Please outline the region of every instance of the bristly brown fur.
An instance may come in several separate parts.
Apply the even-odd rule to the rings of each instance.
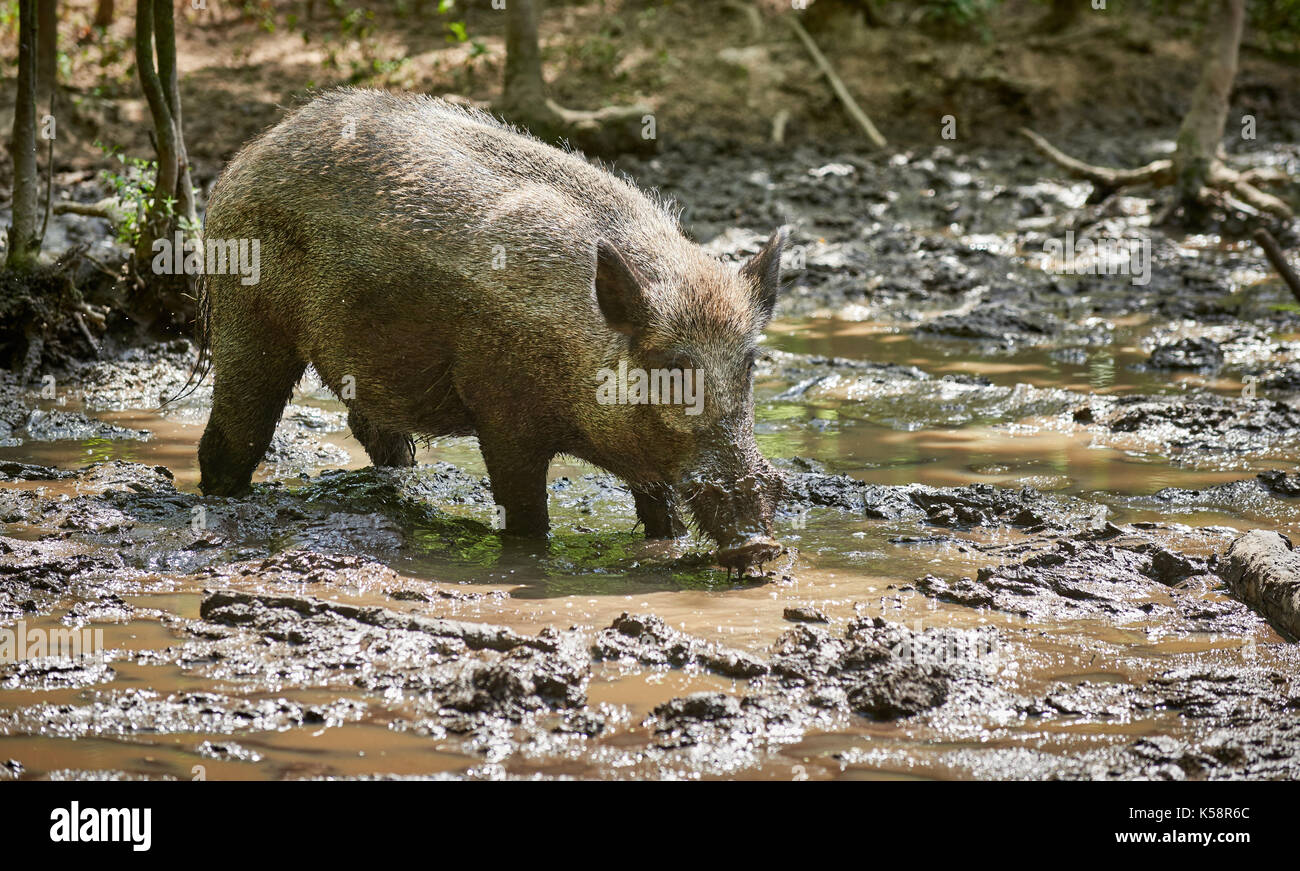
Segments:
[[[556,454],[567,453],[609,470],[638,488],[638,511],[649,530],[678,530],[668,485],[686,486],[696,521],[724,545],[747,542],[742,561],[767,552],[779,476],[754,445],[750,363],[778,292],[781,232],[738,274],[685,238],[671,205],[572,152],[555,149],[483,113],[431,98],[344,89],[323,94],[241,149],[211,192],[205,236],[212,239],[258,239],[261,246],[261,283],[246,287],[236,275],[206,275],[196,327],[201,360],[215,372],[213,412],[199,449],[203,490],[224,495],[245,489],[293,387],[308,363],[349,408],[349,423],[376,463],[407,464],[411,436],[476,434],[509,532],[540,535],[547,529],[546,468]],[[704,398],[699,416],[687,415],[682,406],[599,403],[596,379],[622,361],[631,369],[688,368],[699,372]]]
[[[194,327],[194,341],[196,349],[196,360],[185,383],[175,395],[161,399],[159,407],[165,407],[190,395],[202,384],[211,370],[210,298],[207,292],[206,276],[199,275],[196,282],[197,297]]]

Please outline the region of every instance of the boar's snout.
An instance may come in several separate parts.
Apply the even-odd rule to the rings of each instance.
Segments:
[[[719,543],[718,562],[729,570],[735,569],[743,576],[750,569],[773,559],[781,552],[781,546],[773,536],[773,519],[776,506],[784,490],[784,481],[778,471],[762,459],[751,473],[736,477],[724,476],[725,483],[717,481],[703,482],[696,479],[689,488],[687,500],[700,527]]]

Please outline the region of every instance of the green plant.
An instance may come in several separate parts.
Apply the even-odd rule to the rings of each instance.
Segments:
[[[921,0],[915,14],[919,22],[944,29],[958,31],[974,28],[982,31],[986,29],[988,18],[1001,0]]]
[[[1293,51],[1300,47],[1300,0],[1256,0],[1247,6],[1251,30],[1262,36],[1274,50],[1286,47]]]
[[[19,4],[18,0],[3,0],[0,4],[0,30],[12,37],[16,44],[18,33],[18,20]]]
[[[355,7],[346,12],[340,20],[340,32],[345,35],[352,35],[358,39],[363,40],[370,35],[373,29],[374,14],[372,10]]]
[[[275,16],[275,5],[273,0],[243,0],[241,11],[245,17],[255,20],[260,28],[269,33],[273,33],[276,29]]]
[[[116,229],[116,238],[119,243],[133,248],[139,241],[142,220],[153,200],[157,171],[157,161],[143,158],[129,157],[121,153],[120,146],[107,146],[96,140],[95,146],[118,161],[122,171],[100,170],[100,178],[111,190],[120,203],[122,218]],[[199,229],[182,216],[177,222],[180,229],[187,235],[196,233]],[[169,197],[164,200],[165,212],[169,220],[176,218],[174,208],[176,199]]]
[[[619,50],[619,43],[606,32],[601,32],[581,41],[573,52],[579,66],[585,73],[607,75],[611,73],[618,60]]]

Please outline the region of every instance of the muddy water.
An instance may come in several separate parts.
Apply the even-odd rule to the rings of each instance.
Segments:
[[[1107,346],[1081,351],[1077,358],[1063,356],[1057,348],[1037,348],[1007,353],[994,358],[972,355],[968,342],[922,339],[890,322],[819,319],[774,323],[769,333],[769,345],[786,351],[915,366],[937,375],[970,375],[986,377],[992,383],[1013,386],[1020,383],[1102,394],[1175,392],[1195,386],[1228,394],[1239,393],[1243,386],[1238,378],[1144,369],[1148,354],[1140,344],[1151,324],[1144,315],[1115,319],[1116,340]]]
[[[150,690],[163,697],[203,692],[306,706],[357,702],[359,714],[238,731],[193,727],[27,731],[11,727],[0,738],[0,758],[19,760],[24,778],[104,771],[151,777],[274,779],[319,776],[468,774],[482,776],[867,778],[1045,776],[1055,769],[1041,760],[1075,757],[1153,737],[1192,741],[1203,727],[1157,704],[1104,715],[1083,708],[1044,715],[1019,704],[956,705],[935,716],[879,722],[835,711],[808,720],[789,740],[773,739],[763,752],[647,754],[656,708],[696,692],[742,695],[772,684],[689,669],[595,663],[585,705],[607,717],[606,729],[591,737],[509,738],[516,725],[477,743],[406,728],[422,710],[413,696],[282,677],[249,685],[205,661],[174,655],[190,639],[207,589],[314,598],[408,614],[485,622],[533,635],[553,626],[592,637],[625,612],[656,615],[674,629],[743,652],[764,656],[792,626],[786,608],[816,608],[836,633],[853,621],[875,616],[913,629],[996,630],[998,641],[981,659],[999,690],[1025,699],[1076,685],[1138,687],[1177,663],[1291,669],[1278,636],[1261,621],[1237,620],[1229,631],[1171,628],[1166,618],[1028,617],[921,594],[917,578],[974,578],[982,568],[1019,560],[1042,535],[1013,528],[938,529],[908,520],[873,519],[820,508],[781,518],[779,536],[797,549],[766,583],[739,582],[689,557],[702,543],[647,543],[635,532],[630,500],[590,494],[590,467],[556,464],[551,471],[553,540],[542,546],[506,546],[486,535],[466,547],[402,547],[382,560],[397,573],[375,579],[335,575],[325,584],[248,574],[221,578],[163,568],[136,574],[122,596],[132,616],[99,622],[113,667],[112,679],[74,688],[17,687],[0,691],[0,715],[44,705],[78,706],[124,690]],[[1236,531],[1257,525],[1300,534],[1300,513],[1282,499],[1247,512],[1221,507],[1166,507],[1143,501],[1166,487],[1194,490],[1241,479],[1296,456],[1273,455],[1205,461],[1096,443],[1095,433],[1048,423],[1049,415],[973,409],[906,383],[887,399],[783,398],[792,380],[778,372],[759,383],[759,436],[774,459],[810,458],[829,471],[871,484],[1027,487],[1073,499],[1113,524],[1146,524],[1161,545],[1204,557],[1221,550]],[[1081,394],[1155,394],[1197,387],[1231,396],[1242,389],[1231,377],[1142,372],[1141,320],[1123,324],[1117,342],[1063,362],[1048,349],[993,356],[916,338],[888,323],[807,320],[775,324],[768,345],[784,352],[915,366],[933,376],[974,376],[995,387],[1030,387]],[[71,469],[113,459],[168,468],[182,494],[196,492],[201,413],[128,408],[93,412],[96,419],[151,434],[151,438],[37,442],[0,449],[0,459]],[[344,429],[317,437],[335,461],[285,474],[283,465],[262,467],[257,479],[304,488],[323,466],[362,469],[368,461]],[[475,478],[485,474],[473,440],[453,438],[420,448],[419,464],[450,463]],[[4,482],[4,488],[38,488],[49,499],[77,496],[73,482]],[[27,620],[28,628],[54,628],[78,601],[69,593],[52,612]],[[1125,604],[1161,609],[1182,601],[1175,593],[1145,590]],[[343,409],[319,389],[296,395],[294,404],[336,414]],[[6,536],[35,541],[56,532],[38,522],[7,524]],[[453,516],[489,522],[487,507],[471,500],[442,507]],[[1196,593],[1207,607],[1232,603],[1220,588]]]
[[[815,457],[830,469],[870,483],[891,484],[923,483],[941,487],[980,483],[1072,493],[1114,506],[1127,496],[1145,496],[1169,487],[1193,489],[1241,479],[1244,473],[1291,464],[1295,455],[1289,451],[1252,458],[1225,457],[1188,464],[1157,452],[1128,450],[1099,443],[1087,430],[1065,431],[1034,418],[1011,419],[972,412],[961,426],[924,426],[924,422],[946,423],[942,408],[917,408],[903,395],[890,396],[889,403],[901,402],[904,411],[863,418],[860,401],[784,404],[777,398],[759,413],[768,431],[759,436],[768,454]],[[1235,374],[1151,370],[1144,365],[1150,353],[1141,346],[1150,326],[1145,316],[1117,320],[1116,342],[1064,360],[1056,348],[1029,349],[993,356],[973,354],[968,342],[922,339],[891,322],[814,319],[773,324],[768,345],[782,351],[919,368],[937,377],[968,376],[1011,389],[1023,385],[1069,391],[1079,395],[1175,394],[1197,389],[1230,397],[1242,394],[1244,382]],[[782,422],[791,418],[832,426],[782,428]],[[1228,516],[1201,515],[1196,523],[1227,522]],[[1292,520],[1290,513],[1264,518],[1265,523]],[[1126,520],[1153,520],[1138,511]]]

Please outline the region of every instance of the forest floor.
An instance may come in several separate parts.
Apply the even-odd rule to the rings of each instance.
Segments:
[[[249,498],[208,500],[198,494],[195,448],[210,403],[210,385],[159,411],[188,375],[194,351],[184,338],[132,346],[108,336],[97,359],[71,335],[63,361],[29,383],[0,373],[0,623],[38,631],[100,629],[101,656],[23,659],[0,669],[0,778],[112,778],[228,778],[373,777],[817,778],[1223,778],[1300,776],[1300,653],[1276,628],[1231,595],[1219,575],[1223,551],[1246,529],[1300,530],[1300,313],[1232,214],[1201,235],[1151,228],[1158,199],[1141,189],[1098,206],[1010,136],[1028,121],[1089,158],[1134,165],[1167,148],[1194,72],[1180,41],[1084,36],[1053,46],[952,45],[919,33],[838,32],[823,44],[894,145],[882,155],[863,149],[779,22],[757,39],[743,15],[677,4],[620,13],[592,28],[593,7],[552,6],[542,30],[604,35],[549,42],[547,71],[560,102],[587,109],[594,81],[605,102],[655,97],[663,149],[617,166],[680,202],[686,230],[720,257],[739,260],[781,223],[793,227],[787,289],[757,374],[757,438],[793,483],[776,531],[791,550],[761,578],[740,583],[710,565],[708,542],[645,543],[621,483],[589,467],[555,464],[551,477],[552,539],[543,546],[509,546],[488,528],[492,502],[474,439],[443,439],[421,450],[414,470],[375,471],[347,432],[343,407],[310,376],[298,388]],[[386,86],[491,98],[499,80],[499,30],[485,11],[465,15],[471,42],[451,44],[431,22],[330,51],[282,22],[269,34],[244,21],[182,30],[189,137],[204,188],[241,141],[269,124],[308,86],[344,81],[368,55]],[[1244,165],[1300,170],[1295,70],[1249,55],[1234,110],[1259,112],[1261,136],[1232,149]],[[1134,274],[1063,271],[1048,252],[1067,233],[1132,244]],[[86,100],[86,131],[143,149],[139,110],[122,92]],[[59,184],[78,198],[99,198],[96,151],[69,146]],[[66,219],[52,248],[83,241],[108,260],[102,221]],[[793,114],[786,144],[767,144],[770,116],[783,107]],[[764,52],[748,74],[720,55],[727,46]],[[954,112],[971,140],[937,138],[944,111]],[[983,66],[1039,96],[1017,101]],[[469,75],[461,64],[477,38],[489,48]]]
[[[793,482],[777,526],[791,552],[759,579],[741,583],[710,566],[708,542],[645,543],[621,483],[589,467],[555,464],[551,476],[552,540],[542,547],[505,545],[488,527],[492,502],[474,439],[438,439],[409,471],[374,471],[347,432],[343,407],[311,377],[295,393],[250,498],[206,499],[197,494],[195,449],[210,399],[209,386],[160,413],[157,402],[185,383],[193,355],[185,340],[126,350],[28,386],[2,376],[0,617],[36,629],[101,628],[104,655],[87,660],[29,659],[0,669],[0,751],[16,778],[147,777],[277,778],[382,776],[1179,778],[1300,776],[1296,646],[1228,592],[1218,573],[1224,549],[1248,528],[1300,534],[1300,400],[1300,323],[1286,292],[1249,244],[1151,231],[1152,199],[1126,196],[1098,217],[1083,205],[1087,186],[1052,183],[996,152],[956,154],[942,147],[881,162],[854,152],[728,153],[703,146],[625,165],[638,178],[689,201],[688,226],[722,257],[742,257],[777,222],[796,226],[793,280],[757,375],[758,441]],[[1150,242],[1150,277],[1044,271],[1044,242],[1069,228]],[[1259,159],[1295,163],[1294,149],[1276,145]]]

